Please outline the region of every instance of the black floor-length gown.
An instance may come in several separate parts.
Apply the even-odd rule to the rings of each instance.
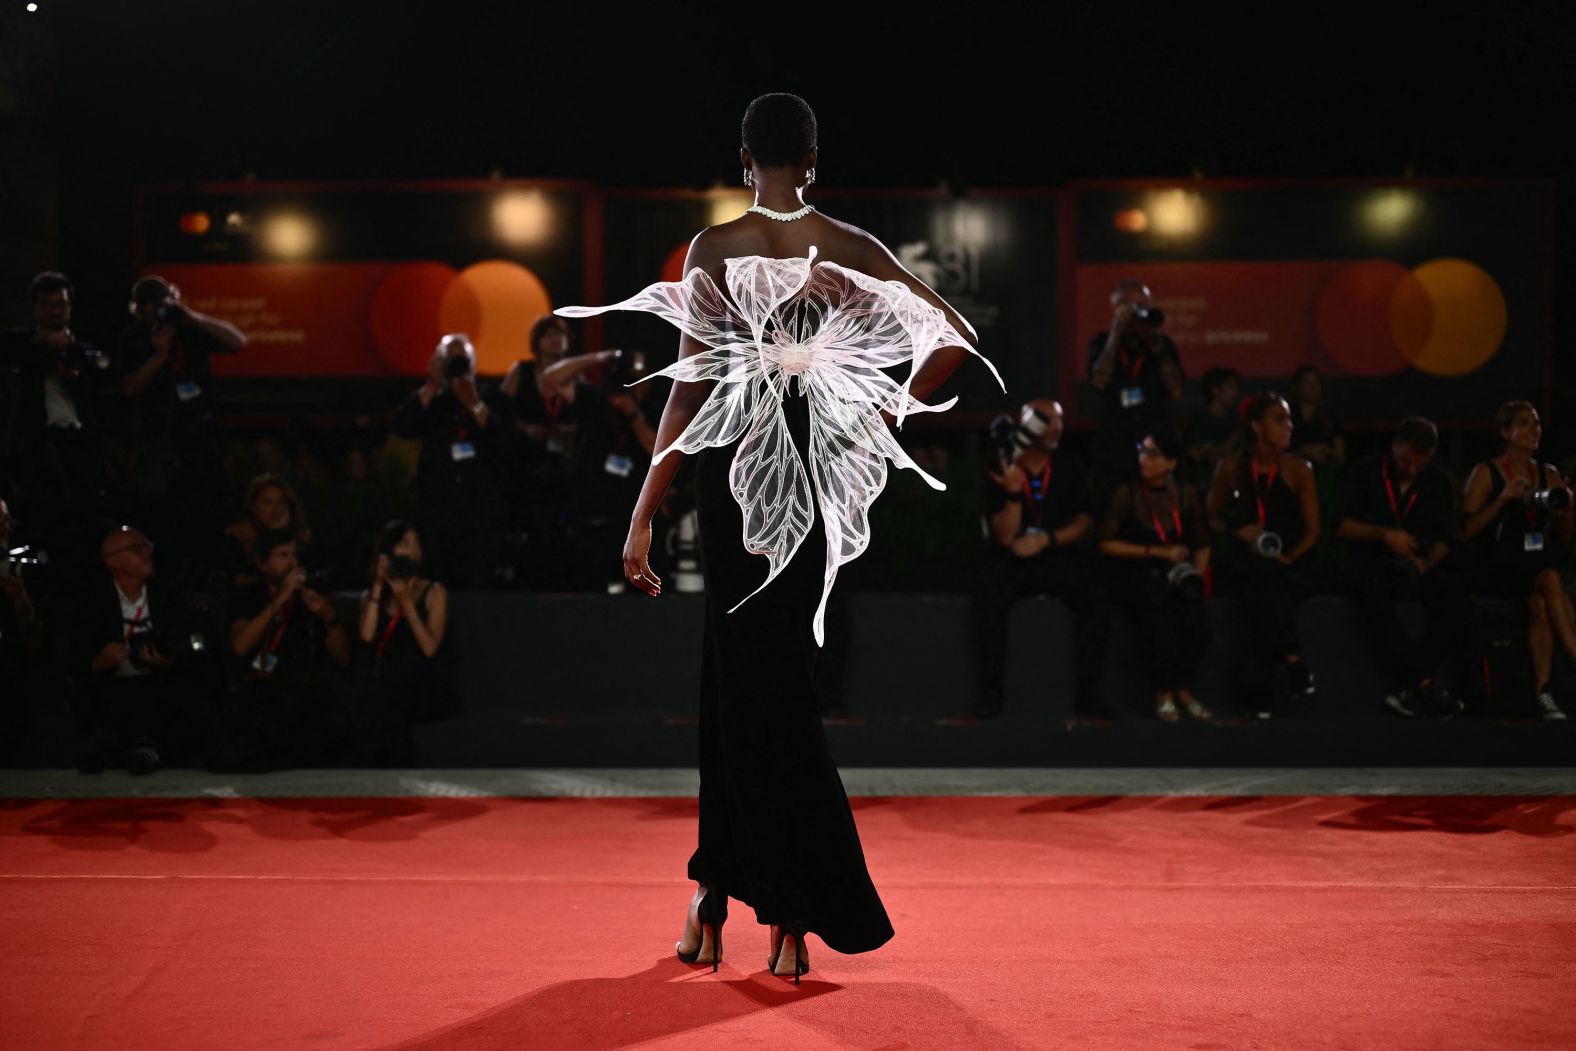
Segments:
[[[752,906],[760,923],[801,925],[840,953],[868,952],[885,943],[895,932],[871,880],[845,790],[830,753],[817,705],[812,675],[819,652],[810,626],[822,589],[826,542],[820,517],[779,577],[734,612],[727,611],[757,588],[768,572],[768,560],[743,549],[743,517],[729,485],[730,467],[739,442],[696,453],[698,515],[707,606],[700,705],[700,844],[688,863],[688,877]],[[807,462],[808,404],[804,395],[787,393],[782,401],[788,428],[801,458]]]

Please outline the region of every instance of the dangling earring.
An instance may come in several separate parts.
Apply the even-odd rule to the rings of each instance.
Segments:
[[[748,187],[753,187],[753,176],[750,169],[747,168],[743,170],[743,184]]]
[[[807,187],[815,182],[816,175],[815,168],[811,167],[808,172],[808,177],[806,185]]]

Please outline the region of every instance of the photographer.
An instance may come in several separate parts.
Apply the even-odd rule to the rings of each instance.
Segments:
[[[1133,627],[1136,647],[1156,692],[1156,715],[1165,722],[1178,720],[1178,699],[1194,718],[1209,720],[1212,714],[1191,693],[1192,678],[1209,640],[1203,602],[1210,549],[1202,498],[1195,486],[1179,482],[1174,475],[1183,453],[1182,439],[1175,431],[1167,430],[1146,436],[1137,449],[1139,479],[1119,487],[1107,509],[1099,531],[1099,550],[1105,559],[1113,600],[1127,611]]]
[[[216,764],[219,768],[264,769],[284,766],[327,765],[338,759],[348,738],[350,721],[334,690],[335,679],[350,663],[350,639],[329,598],[308,586],[308,574],[298,564],[295,538],[286,530],[268,530],[258,535],[252,552],[259,582],[238,587],[230,597],[230,644],[235,678],[234,708],[228,715],[227,741]]]
[[[0,335],[0,472],[16,480],[18,510],[26,518],[29,541],[49,548],[63,566],[74,569],[91,566],[103,507],[103,467],[96,418],[107,362],[97,349],[79,339],[70,328],[74,289],[64,274],[47,272],[35,276],[28,290],[35,324]]]
[[[45,629],[38,616],[23,576],[26,566],[23,558],[11,556],[11,518],[8,503],[0,497],[0,683],[7,684],[4,700],[0,702],[0,763],[10,757],[24,734],[29,718],[29,691],[24,688],[32,664],[44,647]]]
[[[389,521],[378,537],[371,585],[361,596],[358,634],[365,665],[360,696],[358,761],[375,766],[415,766],[417,761],[410,723],[453,714],[459,707],[452,647],[446,646],[447,593],[443,586],[421,575],[422,550],[419,533],[410,521]]]
[[[1100,397],[1101,409],[1091,449],[1091,467],[1095,475],[1096,501],[1100,507],[1116,485],[1134,478],[1133,450],[1147,433],[1172,425],[1172,415],[1182,394],[1180,357],[1175,343],[1162,330],[1165,314],[1153,305],[1150,291],[1141,281],[1123,280],[1113,290],[1110,297],[1114,312],[1110,329],[1093,337],[1088,350],[1088,381]]]
[[[640,351],[605,351],[606,391],[597,391],[597,413],[587,414],[580,430],[576,449],[570,521],[574,537],[572,567],[575,589],[604,591],[610,582],[623,583],[622,554],[630,513],[636,502],[656,441],[656,431],[641,409],[652,383],[634,383],[646,374],[645,355]]]
[[[1551,688],[1555,636],[1568,656],[1576,660],[1576,612],[1555,564],[1554,544],[1570,542],[1574,524],[1571,491],[1555,467],[1533,458],[1541,441],[1542,424],[1534,405],[1525,401],[1511,401],[1500,406],[1495,419],[1504,444],[1501,456],[1477,464],[1467,478],[1462,503],[1464,537],[1467,541],[1472,592],[1477,595],[1525,604],[1528,615],[1528,638],[1538,711],[1543,719],[1558,720],[1566,717]]]
[[[196,743],[201,735],[189,679],[182,674],[205,645],[178,597],[155,582],[154,547],[140,530],[123,525],[102,538],[101,557],[113,580],[92,588],[83,609],[77,637],[78,667],[89,673],[83,692],[90,738],[78,767],[81,773],[100,773],[109,765],[123,766],[133,774],[147,774],[160,766],[168,757]]]
[[[1337,536],[1348,543],[1342,570],[1343,586],[1358,608],[1370,648],[1385,678],[1387,708],[1403,717],[1458,714],[1460,706],[1440,672],[1465,643],[1461,630],[1470,614],[1460,582],[1443,565],[1451,550],[1455,516],[1449,476],[1432,462],[1439,435],[1434,423],[1421,417],[1408,417],[1399,424],[1389,452],[1358,459],[1346,473],[1344,505],[1337,515]],[[1412,600],[1425,606],[1428,628],[1423,639],[1415,641],[1397,616],[1396,602]]]
[[[395,412],[392,429],[401,437],[420,440],[415,516],[423,535],[429,538],[443,574],[456,587],[472,587],[488,581],[497,565],[500,539],[502,458],[500,422],[478,391],[474,347],[465,334],[444,335],[430,361],[427,381]]]
[[[1069,606],[1077,627],[1077,693],[1074,709],[1083,714],[1106,714],[1097,692],[1109,615],[1102,589],[1093,586],[1093,565],[1085,543],[1093,528],[1088,480],[1079,461],[1058,451],[1065,421],[1060,403],[1042,398],[1024,406],[1016,424],[1004,418],[991,428],[1000,470],[987,472],[993,484],[985,486],[983,510],[988,524],[990,550],[975,599],[977,639],[981,660],[981,698],[974,714],[985,719],[1003,712],[1007,614],[1013,601],[1022,596],[1043,595],[1059,598]]]
[[[1289,699],[1314,693],[1313,676],[1301,658],[1296,626],[1297,608],[1314,590],[1310,572],[1300,560],[1319,540],[1319,509],[1311,464],[1288,453],[1293,426],[1288,404],[1272,391],[1247,398],[1241,407],[1244,452],[1222,460],[1216,471],[1207,504],[1208,521],[1216,538],[1212,553],[1217,594],[1236,598],[1247,623],[1250,650],[1236,662],[1240,682],[1253,685],[1259,718],[1268,718],[1274,705],[1262,681],[1253,684],[1254,674],[1276,664],[1284,666]]]
[[[169,538],[182,559],[210,551],[227,512],[223,495],[227,490],[214,414],[213,355],[240,353],[247,338],[232,324],[193,310],[181,302],[179,288],[152,274],[134,283],[129,307],[134,320],[118,339],[115,364],[120,374],[120,391],[130,410],[133,498],[154,535]]]

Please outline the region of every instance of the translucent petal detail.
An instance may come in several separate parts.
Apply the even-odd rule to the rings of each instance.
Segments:
[[[724,261],[725,296],[702,269],[692,269],[683,281],[654,284],[626,301],[603,307],[563,307],[554,313],[578,318],[617,309],[646,311],[660,315],[708,347],[655,373],[683,382],[711,382],[715,386],[682,434],[654,458],[659,460],[675,448],[687,453],[740,441],[730,471],[730,486],[743,514],[745,550],[768,557],[768,573],[761,586],[728,611],[732,612],[777,577],[801,546],[819,509],[827,541],[823,594],[812,623],[817,643],[824,644],[824,611],[839,568],[860,555],[870,543],[869,508],[887,483],[888,462],[917,472],[936,490],[946,486],[919,468],[898,443],[879,413],[890,412],[900,425],[906,414],[945,411],[958,399],[927,405],[911,395],[912,380],[932,353],[946,346],[962,347],[984,360],[1000,385],[1000,374],[947,322],[945,314],[898,281],[883,281],[828,261],[816,263],[813,245],[805,258],[732,257]],[[793,387],[809,399],[808,470],[787,430],[781,399]],[[906,364],[909,372],[900,382],[884,370]]]

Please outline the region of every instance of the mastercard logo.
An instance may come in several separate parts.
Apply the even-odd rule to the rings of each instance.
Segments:
[[[1503,344],[1507,323],[1507,305],[1499,285],[1485,270],[1464,259],[1440,258],[1410,269],[1394,262],[1379,260],[1352,262],[1333,272],[1319,295],[1315,315],[1316,332],[1324,349],[1347,373],[1364,376],[1388,376],[1409,367],[1438,377],[1456,377],[1470,373],[1489,361]]]
[[[502,375],[515,361],[532,357],[529,335],[533,322],[552,311],[545,284],[529,269],[510,260],[487,260],[459,270],[445,264],[430,262],[411,263],[394,267],[377,286],[370,309],[370,328],[376,349],[399,373],[422,374],[441,336],[454,331],[468,334],[476,349],[479,374]]]

